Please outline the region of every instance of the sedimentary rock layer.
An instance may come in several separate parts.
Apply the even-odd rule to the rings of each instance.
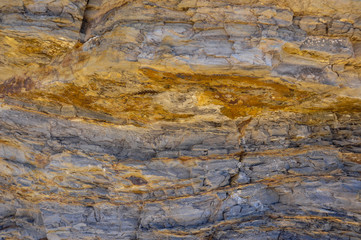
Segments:
[[[360,165],[361,154],[361,3],[357,0],[332,1],[254,0],[235,1],[231,0],[206,1],[200,0],[143,1],[136,0],[42,1],[17,0],[10,3],[0,0],[0,196],[0,239],[329,239],[361,239]]]

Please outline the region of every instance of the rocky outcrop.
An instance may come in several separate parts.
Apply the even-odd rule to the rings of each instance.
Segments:
[[[198,0],[144,1],[133,0],[44,1],[19,0],[11,2],[0,1],[0,170],[0,239],[294,239],[361,239],[360,165],[361,156],[361,3],[357,0],[334,1],[252,0],[237,1],[227,0],[208,1]]]

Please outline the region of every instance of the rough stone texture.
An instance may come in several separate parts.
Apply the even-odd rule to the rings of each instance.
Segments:
[[[211,0],[172,0],[168,1],[112,0],[73,1],[69,0],[0,1],[0,186],[0,239],[193,239],[361,239],[361,233],[361,13],[361,2],[357,0],[259,0]]]

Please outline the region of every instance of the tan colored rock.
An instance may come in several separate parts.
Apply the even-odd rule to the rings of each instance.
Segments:
[[[356,0],[277,0],[168,0],[120,0],[58,1],[42,0],[0,1],[0,239],[255,239],[359,239],[360,202],[361,116],[361,92],[360,1]]]

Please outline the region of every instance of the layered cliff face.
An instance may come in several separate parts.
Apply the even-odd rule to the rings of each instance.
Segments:
[[[307,0],[303,1],[289,0],[221,0],[215,1],[193,0],[146,1],[132,0],[90,1],[55,0],[16,0],[11,2],[0,0],[0,204],[0,239],[277,239],[361,239],[361,225],[361,2],[357,0]]]

